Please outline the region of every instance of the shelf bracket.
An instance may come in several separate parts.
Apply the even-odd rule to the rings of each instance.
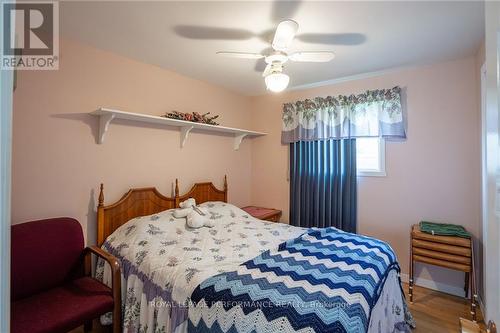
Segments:
[[[193,128],[193,126],[183,126],[185,127],[181,127],[180,136],[180,147],[183,148],[187,140],[188,136],[190,132]]]
[[[115,114],[104,114],[99,116],[99,133],[98,144],[102,144],[104,140],[104,137],[109,127],[110,122],[115,118]]]
[[[240,135],[235,135],[234,142],[234,150],[239,150],[240,145],[242,141],[248,134],[238,134]]]

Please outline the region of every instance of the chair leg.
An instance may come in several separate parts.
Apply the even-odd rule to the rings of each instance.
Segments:
[[[476,301],[477,295],[473,295],[472,299],[471,310],[472,320],[473,322],[477,322],[477,299]]]
[[[409,269],[409,300],[412,305],[413,301],[413,293],[414,275],[413,277],[414,271],[413,251],[412,246],[413,248],[412,241],[412,228],[411,226],[410,233],[410,242]]]
[[[113,321],[113,333],[121,333],[121,324],[122,323],[118,322]]]
[[[471,265],[470,274],[471,302],[471,313],[473,322],[477,322],[477,308],[476,310],[477,304],[477,294],[475,276],[475,266],[474,245],[471,239]]]
[[[92,330],[93,325],[92,321],[88,321],[84,323],[84,332],[91,332]]]
[[[413,279],[413,275],[414,274],[410,273],[409,284],[409,300],[412,305],[413,301],[413,286],[414,284]]]
[[[121,333],[122,331],[122,327],[121,306],[119,305],[120,306],[115,306],[113,313],[113,333]]]
[[[465,274],[465,281],[464,286],[465,298],[469,297],[468,296],[469,290],[469,274],[467,271]]]

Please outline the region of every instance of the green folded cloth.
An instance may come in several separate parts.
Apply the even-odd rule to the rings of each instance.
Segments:
[[[425,221],[421,221],[419,224],[421,231],[427,233],[435,235],[448,236],[455,236],[465,238],[471,238],[471,234],[462,226],[458,225],[441,223],[437,223]]]

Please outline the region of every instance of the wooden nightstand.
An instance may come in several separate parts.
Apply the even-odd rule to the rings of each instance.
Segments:
[[[256,218],[261,220],[265,220],[275,222],[279,222],[280,219],[283,211],[279,210],[270,208],[266,208],[254,206],[247,206],[245,207],[240,208],[245,211],[252,216]]]

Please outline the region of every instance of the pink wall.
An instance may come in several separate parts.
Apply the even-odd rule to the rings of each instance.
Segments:
[[[250,121],[249,99],[213,85],[178,75],[178,74],[63,39],[61,47],[61,67],[59,71],[20,71],[14,98],[12,223],[41,218],[65,215],[75,217],[81,222],[90,241],[95,240],[95,220],[96,192],[100,182],[104,182],[106,202],[112,203],[131,187],[157,186],[162,193],[170,194],[173,181],[179,177],[182,193],[196,181],[212,180],[217,186],[222,187],[224,173],[228,175],[230,201],[238,205],[250,204],[251,141],[243,141],[239,151],[233,151],[233,140],[228,137],[209,134],[191,133],[185,147],[181,150],[178,130],[121,121],[111,124],[103,145],[96,144],[97,118],[86,114],[101,106],[112,107],[133,112],[159,115],[169,110],[207,112],[221,115],[221,124],[237,127],[247,127]]]
[[[284,208],[284,220],[288,219],[289,184],[287,180],[288,147],[280,144],[281,120],[281,106],[285,102],[319,96],[358,93],[368,89],[389,88],[398,85],[406,89],[409,127],[407,142],[388,142],[386,146],[386,177],[360,177],[358,183],[358,223],[360,232],[388,241],[393,246],[402,264],[403,272],[407,272],[410,226],[424,219],[462,224],[478,238],[480,219],[480,114],[478,104],[477,77],[474,57],[462,60],[423,67],[401,70],[374,77],[327,86],[275,95],[267,95],[253,98],[253,127],[266,132],[268,136],[255,139],[252,144],[252,204]],[[421,277],[461,287],[464,275],[441,269],[426,269],[419,273]]]

